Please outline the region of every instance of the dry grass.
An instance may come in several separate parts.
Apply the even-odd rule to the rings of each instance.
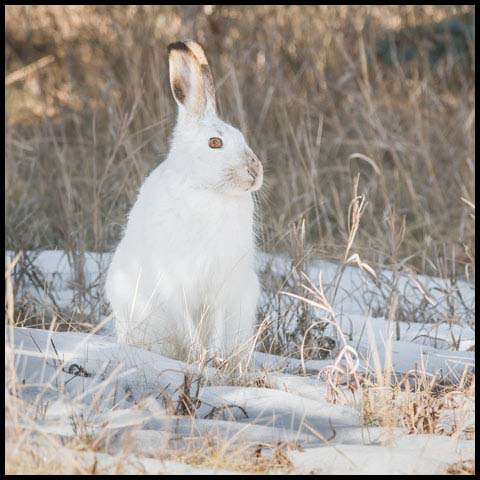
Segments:
[[[448,467],[447,473],[451,475],[475,475],[475,460],[471,459],[473,460],[468,460],[464,461],[456,462]]]
[[[387,384],[363,377],[360,383],[361,413],[365,425],[378,425],[390,428],[399,426],[404,427],[409,434],[437,434],[450,436],[454,435],[471,440],[475,434],[472,428],[473,403],[475,398],[474,385],[474,379],[465,371],[465,378],[470,378],[466,383],[464,379],[454,382],[451,379],[448,385],[434,376],[428,374],[423,370],[409,372],[400,379],[391,381]],[[455,420],[446,426],[444,420],[446,416]]]
[[[337,341],[329,353],[335,355],[331,364],[320,372],[328,387],[327,398],[332,403],[353,401],[350,394],[359,410],[364,425],[379,425],[388,429],[401,426],[410,434],[438,434],[468,438],[474,437],[475,427],[472,423],[475,394],[475,376],[470,367],[466,365],[460,378],[452,373],[429,374],[424,364],[414,366],[399,378],[393,364],[393,340],[396,334],[399,341],[397,310],[405,306],[399,303],[399,292],[394,288],[385,304],[385,316],[390,324],[385,340],[385,357],[382,365],[370,319],[365,319],[370,348],[364,371],[359,370],[359,353],[352,347],[340,325],[333,304],[345,267],[352,261],[379,284],[379,279],[374,269],[356,253],[360,222],[365,211],[366,197],[358,194],[358,176],[354,183],[353,197],[348,207],[348,237],[342,262],[338,267],[336,276],[328,295],[324,289],[321,272],[317,284],[310,279],[305,271],[300,270],[295,287],[303,291],[302,295],[288,291],[279,292],[299,301],[301,312],[306,306],[317,310],[317,316],[310,315],[307,325],[303,326],[301,344],[297,346],[302,363],[303,374],[306,375],[305,358],[314,358],[312,350],[323,349],[317,345],[312,346],[312,330],[322,324],[322,332],[327,324],[334,328]],[[296,251],[303,253],[305,249],[302,235],[302,240],[296,243]],[[473,322],[473,312],[468,312],[464,322]],[[395,241],[397,248],[403,240],[403,231]],[[391,223],[391,236],[395,238],[395,226]],[[303,255],[297,265],[305,266],[305,259]],[[300,324],[302,319],[297,306],[296,315]],[[266,344],[272,346],[273,340],[268,338]],[[395,285],[396,268],[392,277]],[[269,337],[274,336],[274,332],[268,331]],[[305,348],[310,342],[310,349]],[[445,416],[450,420],[445,423]]]
[[[288,450],[293,449],[298,450],[298,446],[288,444],[284,442],[251,444],[243,445],[219,444],[211,439],[203,437],[200,440],[203,445],[196,450],[188,452],[178,452],[165,458],[171,459],[197,467],[216,468],[220,468],[242,472],[259,473],[282,473],[290,471],[293,465],[288,456]]]
[[[322,286],[316,287],[307,279],[304,289],[313,294],[314,299],[296,296],[301,300],[327,313],[324,320],[334,326],[338,331],[341,341],[333,363],[317,374],[327,385],[326,400],[332,403],[340,403],[354,405],[358,410],[361,421],[364,426],[381,426],[386,434],[384,441],[388,446],[398,428],[410,435],[446,435],[458,439],[475,440],[475,375],[467,365],[459,378],[453,374],[441,375],[429,373],[423,364],[416,366],[401,376],[396,374],[392,360],[392,349],[393,327],[387,337],[384,364],[381,363],[377,345],[373,335],[370,335],[370,351],[365,370],[360,370],[358,362],[359,354],[346,341],[332,308],[323,291]],[[454,464],[448,467],[448,473],[467,474],[474,472],[474,464],[470,461]]]
[[[26,474],[30,475],[55,474],[69,475],[74,474],[120,474],[171,473],[163,462],[167,461],[185,464],[193,467],[259,474],[288,473],[294,467],[288,456],[288,451],[298,447],[281,442],[272,444],[264,443],[232,446],[204,437],[199,438],[194,448],[174,452],[143,455],[148,459],[158,460],[155,472],[148,472],[136,456],[125,451],[117,458],[108,456],[91,448],[88,443],[82,443],[77,439],[73,442],[60,442],[51,434],[39,445],[34,440],[23,444],[11,442],[7,444],[8,452],[6,466],[6,475]]]
[[[392,352],[394,333],[393,311],[389,318],[390,326],[385,340],[385,357],[382,365],[371,323],[366,321],[370,349],[364,371],[359,371],[359,354],[348,342],[342,330],[330,301],[325,294],[321,281],[317,287],[305,274],[304,290],[310,294],[308,298],[293,294],[291,295],[325,313],[322,321],[336,328],[340,340],[333,363],[318,374],[328,385],[327,400],[333,403],[342,402],[349,403],[353,401],[358,408],[364,425],[377,425],[390,429],[394,427],[402,427],[410,434],[437,434],[455,436],[470,439],[474,437],[475,427],[472,423],[474,412],[475,386],[475,376],[470,367],[466,365],[460,378],[451,372],[443,375],[429,373],[424,364],[415,366],[399,377],[395,371]],[[300,352],[303,363],[304,359],[303,347]]]
[[[324,257],[340,259],[348,237],[347,208],[354,176],[361,172],[363,192],[371,199],[363,217],[363,231],[357,240],[358,251],[368,262],[390,264],[405,257],[419,271],[435,271],[442,261],[460,275],[474,263],[474,226],[469,219],[470,209],[461,199],[474,203],[474,41],[467,34],[454,39],[433,32],[434,25],[453,16],[473,13],[470,6],[302,6],[245,8],[232,6],[60,7],[9,6],[6,13],[7,122],[6,137],[6,242],[9,249],[62,248],[80,255],[87,250],[110,251],[118,241],[125,217],[146,174],[165,156],[175,112],[167,81],[166,43],[179,38],[194,37],[205,45],[218,85],[219,106],[224,117],[240,127],[266,165],[267,184],[261,203],[263,227],[260,240],[263,250],[287,250],[291,225],[305,220],[305,242]],[[405,219],[402,245],[396,251],[384,223],[390,218]],[[395,46],[410,45],[414,59],[405,62],[400,52],[384,47],[390,32],[398,32]],[[432,45],[445,53],[435,57]]]

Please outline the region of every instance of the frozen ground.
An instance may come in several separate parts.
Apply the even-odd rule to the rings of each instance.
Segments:
[[[336,403],[329,402],[329,391],[322,374],[335,358],[305,361],[305,376],[300,359],[256,352],[249,373],[237,381],[210,366],[189,365],[141,349],[117,345],[108,327],[97,334],[62,332],[6,326],[7,364],[14,367],[16,395],[25,401],[16,419],[29,434],[29,439],[41,455],[61,455],[62,459],[84,465],[95,463],[99,469],[115,465],[120,451],[125,473],[233,473],[234,467],[219,456],[218,461],[201,467],[186,465],[179,453],[199,450],[210,439],[219,451],[233,451],[237,459],[246,462],[256,455],[261,460],[272,457],[288,473],[356,474],[442,474],[454,462],[471,460],[474,455],[474,440],[463,432],[474,429],[474,401],[465,403],[460,411],[442,411],[446,431],[454,423],[462,426],[452,435],[409,435],[407,429],[397,426],[383,427],[364,424],[357,397],[347,394]],[[395,279],[401,307],[407,305],[411,320],[392,325],[382,313],[382,301],[389,297],[389,272],[376,272],[383,280],[376,286],[369,274],[348,266],[339,281],[333,306],[348,342],[359,354],[359,372],[371,368],[373,352],[378,352],[380,364],[384,366],[389,332],[394,334],[391,344],[393,368],[398,376],[409,372],[415,365],[440,378],[459,379],[466,368],[474,370],[474,353],[469,351],[474,343],[474,286],[465,282],[455,284],[460,294],[453,292],[451,283],[442,279],[402,275]],[[101,318],[101,275],[110,258],[88,253],[85,263],[79,266],[61,252],[43,252],[29,256],[38,273],[36,281],[17,272],[17,297],[37,301],[39,305],[74,305],[86,316]],[[326,292],[331,292],[338,278],[338,267],[331,263],[311,262],[307,273],[316,282],[320,271]],[[277,277],[289,277],[288,259],[265,257],[260,268]],[[101,451],[80,451],[68,447],[68,440],[80,436],[103,440]],[[278,294],[278,308],[265,307],[273,322],[286,313],[293,299]],[[83,296],[74,289],[79,268],[85,283],[91,285]],[[7,435],[8,451],[13,452],[20,445]],[[45,438],[59,439],[57,447]],[[266,293],[264,305],[271,300]]]

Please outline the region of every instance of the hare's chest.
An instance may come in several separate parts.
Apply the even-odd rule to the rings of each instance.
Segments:
[[[126,235],[132,237],[136,253],[149,258],[147,268],[155,271],[168,272],[171,277],[181,276],[184,282],[186,277],[196,284],[205,277],[205,281],[223,277],[236,266],[252,265],[254,250],[253,215],[253,199],[248,195],[241,197],[230,197],[202,194],[195,195],[191,192],[156,190],[149,189],[143,192],[134,208],[140,215],[134,213]]]
[[[184,205],[185,211],[178,211],[176,217],[180,238],[172,239],[172,245],[174,250],[182,248],[180,255],[184,264],[194,272],[194,278],[221,279],[248,265],[252,265],[254,250],[253,219],[253,207],[247,202],[226,202],[222,204],[204,201],[193,205]]]
[[[246,202],[237,201],[220,205],[211,204],[195,205],[185,216],[186,221],[181,224],[184,232],[191,240],[190,251],[206,261],[218,262],[238,259],[253,250],[253,208]]]

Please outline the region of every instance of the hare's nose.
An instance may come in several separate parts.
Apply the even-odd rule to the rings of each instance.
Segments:
[[[251,156],[248,160],[246,168],[249,174],[253,176],[253,177],[257,177],[262,171],[262,165],[256,156]]]

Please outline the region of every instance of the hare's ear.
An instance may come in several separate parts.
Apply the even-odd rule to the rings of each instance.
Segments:
[[[215,103],[215,92],[212,75],[206,58],[203,50],[198,43],[191,41],[173,43],[168,46],[169,58],[170,83],[173,95],[179,106],[195,116],[201,116],[208,111],[216,112]]]
[[[200,65],[200,67],[204,84],[205,97],[206,105],[206,109],[211,111],[216,112],[215,88],[212,74],[206,56],[202,47],[196,42],[189,40],[185,42],[187,46],[190,50],[195,56]]]

